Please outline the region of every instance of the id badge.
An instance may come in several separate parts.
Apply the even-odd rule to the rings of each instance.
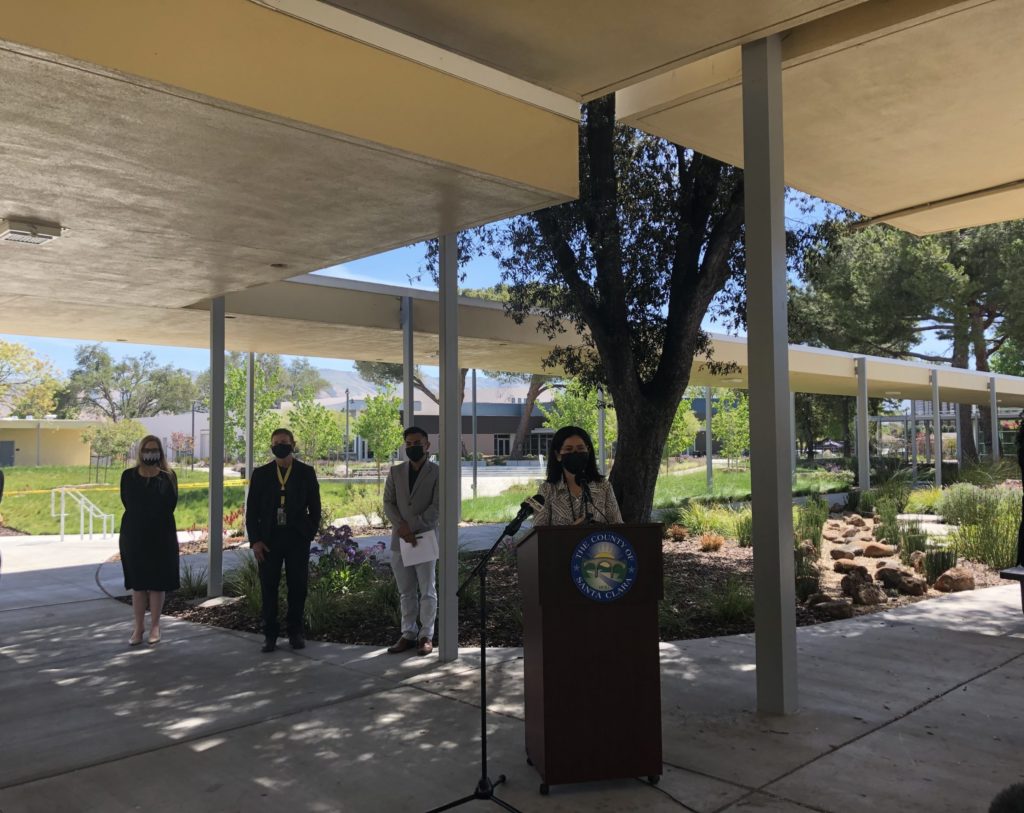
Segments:
[[[287,522],[286,512],[284,507],[277,507],[277,526],[285,526]]]

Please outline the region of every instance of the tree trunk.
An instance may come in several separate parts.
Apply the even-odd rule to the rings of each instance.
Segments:
[[[516,460],[522,459],[524,455],[525,438],[529,429],[529,424],[535,402],[541,393],[545,390],[548,378],[544,375],[534,374],[531,377],[520,420],[511,443],[510,454],[511,459]]]
[[[842,400],[841,412],[843,427],[843,437],[842,441],[843,445],[843,457],[848,458],[852,456],[852,442],[850,430],[850,405],[851,399],[845,396]]]
[[[622,392],[624,388],[608,385],[619,414],[619,429],[616,454],[610,478],[625,522],[646,522],[650,520],[656,483],[660,472],[660,462],[675,411],[649,402],[637,393]]]
[[[980,372],[989,372],[987,343],[982,322],[983,316],[976,306],[971,312],[971,345],[973,346],[975,362],[975,369]],[[979,438],[987,441],[990,457],[993,449],[992,426],[992,414],[988,402],[980,405]],[[974,451],[977,457],[977,450]]]
[[[974,439],[971,415],[973,404],[960,404],[960,423],[961,457],[964,462],[977,463],[979,459],[978,451]],[[953,348],[952,367],[963,369],[968,369],[969,348],[968,337],[963,329],[957,329],[955,326]]]

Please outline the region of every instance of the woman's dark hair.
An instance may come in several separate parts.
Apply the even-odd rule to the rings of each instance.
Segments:
[[[552,438],[549,448],[546,470],[546,480],[550,483],[557,483],[563,478],[563,471],[561,463],[556,456],[567,438],[579,436],[585,443],[588,449],[589,457],[586,470],[582,476],[590,483],[603,481],[604,477],[598,471],[594,446],[588,433],[584,429],[574,426],[567,426],[559,429]]]

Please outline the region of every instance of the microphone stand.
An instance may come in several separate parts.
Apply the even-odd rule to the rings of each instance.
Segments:
[[[479,577],[480,605],[480,699],[481,718],[480,722],[481,744],[481,774],[475,790],[470,794],[438,807],[432,809],[427,813],[438,813],[477,800],[490,800],[506,810],[519,813],[518,809],[494,795],[495,787],[507,781],[504,773],[493,781],[489,777],[487,767],[487,722],[486,717],[487,707],[486,676],[486,624],[487,620],[486,597],[486,581],[487,565],[497,549],[506,538],[516,534],[527,517],[525,515],[517,518],[507,525],[497,540],[481,559],[457,590],[457,595],[461,596],[474,577]]]
[[[592,495],[589,486],[588,480],[581,476],[577,476],[577,483],[581,486],[582,506],[585,519],[584,524],[592,524],[594,521],[594,516],[591,510],[588,510],[588,506],[593,509],[594,505]]]

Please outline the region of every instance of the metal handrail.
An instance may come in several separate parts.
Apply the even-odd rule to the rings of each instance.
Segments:
[[[89,539],[92,540],[94,532],[94,520],[100,519],[102,528],[102,538],[107,538],[108,533],[113,534],[115,515],[105,513],[79,490],[71,487],[62,486],[51,490],[51,518],[60,518],[60,540],[64,542],[66,519],[68,515],[67,506],[67,499],[69,495],[78,504],[80,524],[79,536],[82,541],[85,537],[86,516],[88,515],[88,529]],[[60,497],[60,513],[57,512],[57,495],[59,491]]]

